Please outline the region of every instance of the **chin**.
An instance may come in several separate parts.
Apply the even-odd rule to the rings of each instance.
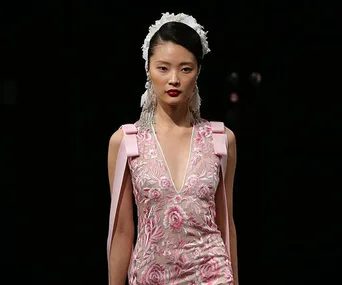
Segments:
[[[177,98],[168,98],[168,100],[165,100],[165,103],[171,106],[175,106],[180,105],[184,103],[184,99],[183,101],[181,98],[175,97]]]

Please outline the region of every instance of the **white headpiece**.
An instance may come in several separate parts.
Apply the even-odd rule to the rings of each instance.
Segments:
[[[182,13],[176,14],[172,13],[172,14],[168,13],[162,13],[162,17],[149,27],[149,32],[144,41],[144,44],[142,45],[143,57],[145,60],[145,69],[148,74],[148,52],[150,44],[151,39],[156,32],[160,29],[163,24],[170,22],[178,22],[183,23],[189,26],[197,32],[200,37],[202,46],[202,50],[203,56],[210,52],[208,45],[207,36],[206,36],[208,32],[205,32],[202,25],[198,24],[195,18],[189,15]],[[150,100],[153,100],[151,90],[151,82],[148,80],[145,85],[146,91],[141,97],[141,107],[143,107],[143,112],[142,116],[144,121],[151,119],[152,113],[154,110],[154,103]],[[200,98],[198,93],[197,84],[196,86],[196,95],[194,99],[191,103],[191,110],[194,114],[197,118],[199,115]],[[147,112],[149,114],[146,116]]]
[[[161,26],[168,22],[178,22],[183,23],[191,27],[197,32],[201,39],[203,56],[207,54],[210,50],[208,46],[207,36],[206,36],[208,32],[203,31],[203,26],[197,23],[196,19],[192,16],[181,13],[174,15],[174,13],[171,14],[167,12],[168,13],[163,13],[161,19],[154,22],[156,23],[149,27],[149,32],[144,41],[142,48],[143,53],[143,57],[146,61],[145,66],[146,71],[148,71],[148,51],[151,39],[155,33],[159,30]]]

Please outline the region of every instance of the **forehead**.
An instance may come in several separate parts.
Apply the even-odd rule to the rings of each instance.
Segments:
[[[175,64],[183,62],[191,62],[196,63],[196,59],[192,53],[182,46],[171,42],[164,42],[154,47],[153,55],[151,57],[151,61],[163,61]]]

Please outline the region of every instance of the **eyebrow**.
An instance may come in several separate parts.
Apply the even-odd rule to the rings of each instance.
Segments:
[[[196,63],[188,61],[186,62],[182,62],[178,65],[193,65]],[[156,63],[169,64],[170,64],[170,63],[166,61],[159,60],[157,61],[156,62]]]

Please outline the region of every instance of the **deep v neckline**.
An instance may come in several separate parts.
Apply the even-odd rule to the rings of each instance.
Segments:
[[[153,135],[157,144],[162,157],[165,165],[167,169],[169,178],[170,179],[174,189],[178,194],[183,190],[186,179],[187,173],[188,175],[188,169],[189,167],[192,150],[193,144],[193,140],[195,129],[195,125],[192,126],[192,132],[189,144],[189,150],[187,163],[185,167],[185,171],[183,177],[183,181],[179,190],[177,188],[170,169],[169,165],[167,161],[160,143],[155,131],[153,124],[151,124],[151,127]]]

